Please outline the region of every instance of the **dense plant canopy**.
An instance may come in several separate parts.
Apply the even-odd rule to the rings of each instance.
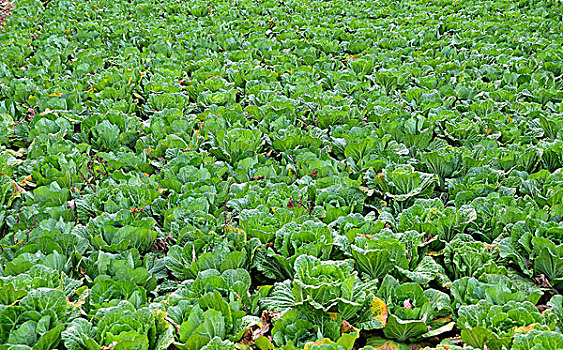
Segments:
[[[18,0],[0,35],[0,349],[329,349],[409,349],[412,344],[443,349],[563,349],[563,80],[563,6],[560,1],[458,0],[324,0],[237,0],[233,1],[77,0]]]

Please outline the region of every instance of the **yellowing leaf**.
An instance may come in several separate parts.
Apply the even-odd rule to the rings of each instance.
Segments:
[[[15,197],[22,193],[26,193],[27,191],[21,187],[18,183],[13,180],[10,179],[14,188],[13,192],[13,196]]]
[[[331,344],[335,343],[331,340],[327,338],[323,338],[323,339],[314,342],[310,342],[306,343],[303,349],[306,350],[308,350],[312,348],[312,346],[319,345],[327,344]]]
[[[538,323],[534,323],[527,326],[521,327],[519,327],[515,328],[515,333],[528,333],[532,330],[537,326],[539,326],[539,324]]]
[[[332,320],[336,320],[339,314],[335,312],[330,312],[328,313]]]
[[[398,345],[394,342],[392,341],[388,341],[378,346],[373,348],[377,349],[392,350],[398,349]]]
[[[23,187],[28,186],[34,187],[35,185],[31,183],[32,179],[32,176],[30,175],[28,176],[18,183],[19,185]]]
[[[370,310],[372,314],[371,318],[376,320],[380,322],[383,328],[386,325],[388,316],[388,308],[385,302],[382,300],[374,296],[371,302],[370,303]]]

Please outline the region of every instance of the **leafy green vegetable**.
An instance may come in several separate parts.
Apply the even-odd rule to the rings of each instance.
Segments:
[[[13,4],[0,33],[0,349],[340,349],[562,349],[563,235],[563,59],[561,25],[562,2],[554,0],[420,1],[273,0],[109,1],[19,0]]]

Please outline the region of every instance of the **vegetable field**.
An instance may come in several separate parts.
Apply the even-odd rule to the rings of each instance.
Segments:
[[[563,349],[563,2],[555,0],[301,0],[73,0],[17,0],[0,34],[0,349],[68,350],[329,349]]]

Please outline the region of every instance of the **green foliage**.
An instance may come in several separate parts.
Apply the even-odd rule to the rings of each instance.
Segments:
[[[563,106],[562,1],[451,1],[285,0],[107,1],[17,0],[0,36],[0,349],[192,349],[405,349],[434,346],[438,349],[563,349]]]

